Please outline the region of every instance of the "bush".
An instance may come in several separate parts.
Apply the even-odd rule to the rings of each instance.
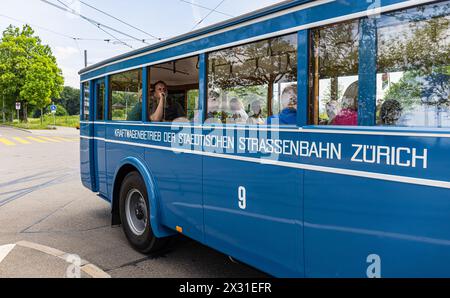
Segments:
[[[68,114],[67,110],[61,105],[57,104],[59,105],[55,105],[57,106],[56,115],[57,116],[67,116]]]

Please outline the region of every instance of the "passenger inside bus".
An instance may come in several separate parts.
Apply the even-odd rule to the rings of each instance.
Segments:
[[[155,83],[152,95],[150,97],[150,121],[157,122],[167,121],[171,122],[181,117],[186,117],[183,107],[181,107],[179,103],[169,97],[167,85],[164,81],[159,81]]]
[[[262,117],[262,112],[261,101],[259,100],[254,100],[251,104],[251,110],[252,114],[249,117],[247,121],[247,124],[252,125],[263,125],[265,121],[264,120]]]
[[[267,119],[267,124],[284,125],[295,125],[297,122],[297,84],[291,84],[284,89],[282,93],[281,98],[282,110],[279,115],[275,115],[271,116]]]
[[[402,115],[403,110],[401,105],[400,102],[394,99],[390,99],[385,101],[384,101],[381,107],[380,113],[381,125],[397,125]]]
[[[246,124],[249,117],[248,116],[241,101],[237,98],[232,98],[230,101],[229,105],[230,109],[230,114],[227,119],[227,123],[230,124]]]
[[[358,80],[349,86],[345,92],[342,99],[342,108],[333,120],[332,118],[331,125],[358,126],[358,95],[359,85]]]

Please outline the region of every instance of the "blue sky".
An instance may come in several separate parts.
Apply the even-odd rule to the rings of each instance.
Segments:
[[[108,39],[112,38],[93,25],[80,18],[48,5],[39,0],[1,0],[0,19],[0,27],[2,31],[10,24],[18,26],[24,25],[21,21],[29,23],[46,44],[51,46],[65,77],[66,85],[75,87],[79,86],[78,72],[83,66],[83,51],[88,49],[88,63],[92,64],[108,58],[132,50],[128,47],[117,43],[92,40],[75,42],[71,37],[90,39]],[[176,36],[191,31],[200,20],[207,15],[210,11],[179,0],[81,0],[84,2],[107,12],[157,37],[166,38]],[[222,13],[211,13],[197,28],[213,24],[266,6],[281,2],[280,0],[225,0],[217,10]],[[88,17],[138,38],[150,38],[149,36],[126,26],[82,4],[77,0],[59,0]],[[214,8],[223,0],[185,0],[205,7]],[[113,33],[136,49],[146,45],[115,33]],[[47,0],[61,6],[63,5],[56,0]],[[148,43],[153,43],[157,40],[149,40]],[[64,38],[61,34],[69,36]]]

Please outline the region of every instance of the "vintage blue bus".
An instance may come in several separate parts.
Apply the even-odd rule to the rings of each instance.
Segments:
[[[107,60],[81,70],[81,177],[83,184],[112,205],[112,224],[121,224],[131,245],[143,254],[162,251],[172,236],[182,234],[274,276],[287,277],[450,277],[450,1],[388,0],[295,0],[288,1]]]

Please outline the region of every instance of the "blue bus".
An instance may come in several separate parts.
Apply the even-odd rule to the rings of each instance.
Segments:
[[[141,253],[156,253],[164,249],[171,237],[181,234],[276,277],[450,277],[450,1],[404,0],[296,0],[288,1],[110,59],[81,70],[81,177],[83,185],[111,204],[113,225],[121,224],[131,245]]]

